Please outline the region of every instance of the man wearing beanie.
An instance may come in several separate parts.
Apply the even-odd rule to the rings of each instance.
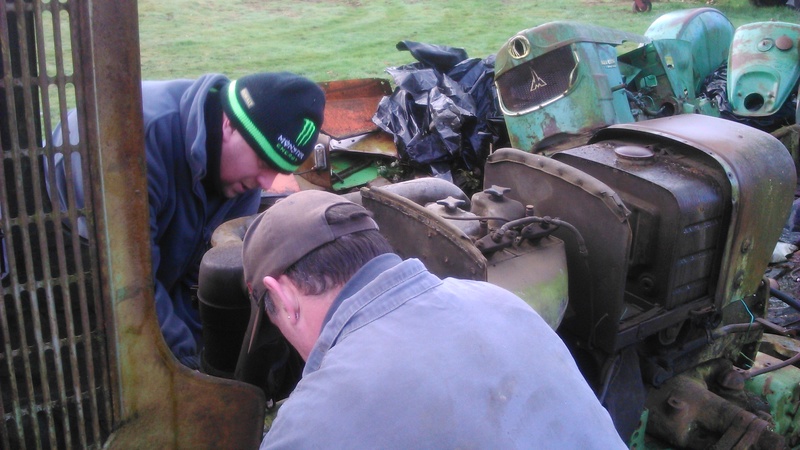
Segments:
[[[256,214],[259,205],[261,189],[269,189],[279,174],[288,174],[297,169],[312,152],[322,123],[325,100],[321,88],[305,77],[284,73],[259,73],[232,80],[220,74],[206,74],[195,80],[147,81],[142,84],[143,108],[150,218],[150,230],[157,316],[164,339],[178,360],[190,368],[199,368],[199,353],[201,349],[201,322],[192,300],[192,292],[198,281],[199,263],[209,244],[212,232],[222,223],[235,218]],[[77,115],[72,112],[69,119],[70,141],[77,142]],[[59,200],[64,204],[64,167],[57,168],[56,176],[59,181]],[[60,126],[53,131],[54,145],[60,146]],[[80,162],[73,160],[73,170],[80,178]],[[79,189],[79,207],[84,199]]]
[[[403,260],[393,252],[366,209],[328,191],[302,191],[288,196],[255,218],[245,234],[242,250],[244,277],[252,297],[306,362],[301,380],[280,409],[260,448],[337,448],[402,449],[411,448],[626,449],[609,416],[584,379],[566,346],[545,321],[519,297],[491,283],[436,277],[417,259]]]

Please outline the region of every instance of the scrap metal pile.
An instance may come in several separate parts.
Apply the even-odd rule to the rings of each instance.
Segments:
[[[440,275],[486,279],[520,293],[561,334],[625,440],[637,448],[776,448],[800,445],[800,369],[796,368],[800,276],[791,244],[798,244],[795,218],[798,151],[798,81],[800,77],[800,25],[777,22],[752,23],[735,29],[724,15],[711,7],[672,12],[660,17],[641,35],[569,21],[547,23],[515,34],[492,57],[471,60],[461,49],[402,41],[397,49],[410,51],[420,62],[390,70],[395,86],[391,93],[375,97],[374,128],[350,139],[351,147],[335,136],[302,176],[308,180],[314,171],[339,182],[321,187],[343,193],[371,208],[401,255],[421,258]],[[325,162],[362,152],[377,136],[389,136],[395,152],[383,152],[374,174],[352,183]],[[418,183],[420,176],[446,180],[457,192]],[[335,102],[328,114],[339,115]]]

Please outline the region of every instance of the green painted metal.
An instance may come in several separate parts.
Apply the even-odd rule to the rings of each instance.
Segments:
[[[671,39],[681,40],[689,43],[692,63],[693,88],[695,93],[702,83],[707,74],[711,73],[727,60],[734,33],[734,27],[728,18],[719,11],[713,8],[696,8],[676,11],[659,16],[643,34],[655,41]]]
[[[379,176],[378,168],[375,160],[370,158],[364,158],[363,155],[356,155],[345,153],[332,153],[330,157],[331,173],[331,177],[334,181],[331,186],[334,191],[340,191],[359,186],[365,185]]]
[[[645,409],[642,412],[639,423],[639,425],[634,431],[629,439],[628,444],[629,449],[635,450],[644,449],[648,448],[645,443],[645,439],[647,423],[648,422],[649,410]]]
[[[566,311],[568,302],[568,280],[566,254],[564,242],[553,237],[548,237],[534,244],[495,253],[488,260],[488,281],[514,292],[530,306],[555,330],[560,324]]]
[[[692,46],[688,41],[676,39],[665,39],[652,42],[629,52],[619,57],[620,69],[636,90],[643,98],[647,98],[650,111],[636,116],[644,118],[695,112],[695,81],[693,75],[693,61]]]
[[[745,382],[745,389],[764,398],[769,404],[775,432],[786,437],[787,441],[791,448],[795,448],[800,442],[800,391],[800,369],[791,365],[751,378]],[[776,365],[782,361],[763,353],[759,353],[756,360],[756,367],[763,367],[767,365]]]
[[[548,154],[584,144],[590,134],[606,126],[686,113],[696,113],[719,116],[719,109],[708,99],[695,97],[706,76],[726,60],[733,35],[733,26],[725,16],[713,8],[697,8],[664,15],[654,22],[643,36],[607,28],[567,21],[557,21],[519,32],[505,43],[498,53],[495,68],[498,95],[512,146],[525,151]],[[625,43],[634,44],[635,48],[622,53]]]
[[[736,29],[729,56],[727,77],[728,99],[733,113],[740,116],[759,117],[774,114],[794,91],[800,74],[800,24],[780,22],[758,22],[744,25]]]
[[[585,141],[585,135],[598,128],[612,124],[634,121],[624,91],[620,90],[624,83],[618,67],[616,47],[626,42],[646,43],[647,39],[640,35],[574,22],[558,21],[522,31],[507,41],[498,53],[495,66],[496,82],[501,109],[503,110],[512,146],[527,151],[556,145],[573,146],[576,140]]]
[[[641,35],[574,21],[554,21],[521,31],[507,41],[501,49],[507,50],[499,52],[496,59],[495,69],[497,77],[528,60],[524,55],[517,56],[511,52],[519,37],[524,37],[530,44],[530,59],[543,55],[563,46],[581,42],[587,42],[617,46],[627,42],[646,43],[649,39]]]

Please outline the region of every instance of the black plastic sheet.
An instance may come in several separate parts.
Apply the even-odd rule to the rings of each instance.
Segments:
[[[482,168],[492,146],[507,145],[508,139],[494,84],[494,54],[484,59],[469,58],[463,49],[408,41],[397,43],[398,50],[410,52],[418,62],[386,70],[396,82],[393,94],[382,99],[372,120],[376,125],[393,136],[401,159],[416,165],[428,168],[432,175],[458,183],[458,174],[466,171],[482,179]]]

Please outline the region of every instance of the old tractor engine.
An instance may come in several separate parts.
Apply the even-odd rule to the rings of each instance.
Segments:
[[[792,199],[795,177],[792,161],[782,145],[761,131],[694,114],[612,127],[597,134],[588,145],[558,153],[550,160],[527,156],[520,161],[493,156],[488,164],[487,177],[493,183],[510,182],[528,171],[525,186],[512,186],[512,190],[535,205],[540,214],[554,216],[571,223],[583,234],[589,254],[585,264],[566,235],[569,258],[570,306],[559,332],[572,347],[585,373],[610,411],[623,437],[629,437],[640,411],[657,409],[649,400],[678,376],[721,364],[714,375],[733,376],[733,365],[746,368],[754,358],[761,332],[753,320],[764,316],[768,295],[762,277]],[[671,441],[686,430],[669,429],[660,434],[673,445],[693,447],[692,437]],[[697,429],[718,437],[726,431],[715,424],[693,423],[697,417],[688,420]],[[495,165],[511,166],[520,173],[496,175]],[[697,405],[700,412],[708,405]]]
[[[632,124],[612,126],[596,134],[587,145],[556,153],[550,158],[513,149],[498,150],[487,159],[484,184],[495,197],[501,189],[505,199],[522,205],[515,215],[475,213],[484,235],[470,238],[475,248],[445,222],[462,221],[467,212],[443,209],[439,219],[427,209],[392,206],[378,188],[362,190],[363,204],[374,211],[382,228],[403,256],[421,257],[443,274],[465,275],[462,263],[471,260],[467,274],[476,274],[529,298],[532,291],[544,297],[528,303],[546,305],[546,315],[572,350],[588,380],[611,413],[623,439],[630,440],[639,427],[670,445],[700,449],[726,436],[738,443],[746,437],[768,448],[782,439],[769,429],[768,409],[753,410],[762,403],[743,390],[745,374],[756,358],[770,290],[762,278],[793,198],[796,179],[794,165],[784,146],[769,134],[732,122],[701,115],[681,115]],[[566,252],[568,297],[565,310],[552,293],[562,266],[561,249]],[[463,248],[461,257],[445,249],[455,243]],[[481,209],[473,198],[471,213]],[[641,422],[642,412],[649,413],[649,421]]]
[[[502,285],[508,279],[519,279],[517,269],[527,273],[528,285],[507,283],[516,293],[552,291],[554,270],[560,267],[561,256],[540,253],[545,246],[542,236],[562,242],[566,253],[569,301],[556,329],[572,350],[585,375],[611,413],[623,439],[631,439],[644,411],[650,412],[646,430],[672,445],[700,449],[727,434],[742,433],[757,422],[763,429],[758,438],[770,443],[777,438],[757,412],[746,409],[757,402],[742,390],[743,379],[738,369],[747,370],[755,360],[762,329],[769,291],[762,278],[791,204],[796,180],[794,165],[784,146],[769,134],[739,124],[702,115],[683,115],[606,128],[586,145],[557,153],[551,158],[511,149],[498,150],[487,160],[484,183],[496,192],[502,186],[506,199],[525,205],[516,216],[505,216],[506,222],[485,226],[485,235],[473,240],[482,257],[473,259],[487,265],[487,279]],[[448,265],[455,266],[468,259],[440,251],[441,223],[461,215],[450,212],[438,221],[430,214],[392,214],[382,222],[382,231],[391,237],[409,229],[408,223],[431,222],[426,231],[394,240],[403,256],[425,256],[446,275]],[[387,213],[374,205],[375,189],[362,190],[365,206],[374,210],[380,223]],[[685,403],[679,415],[671,404],[679,398]],[[478,213],[476,220],[482,223],[497,219]],[[703,395],[686,391],[699,385]],[[558,310],[549,299],[548,310]]]
[[[736,443],[752,442],[755,448],[771,448],[799,432],[789,428],[776,433],[768,402],[745,389],[757,357],[770,292],[763,275],[793,199],[796,177],[793,161],[783,145],[771,135],[742,124],[702,115],[681,115],[605,128],[584,145],[547,157],[510,148],[494,151],[485,165],[484,191],[469,198],[452,184],[436,178],[412,180],[382,187],[367,187],[346,196],[371,210],[384,233],[400,256],[420,258],[437,275],[486,280],[512,290],[537,310],[568,344],[586,378],[614,420],[620,435],[628,442],[658,441],[673,447],[700,448],[725,440]],[[214,253],[209,251],[203,264],[211,268]]]

